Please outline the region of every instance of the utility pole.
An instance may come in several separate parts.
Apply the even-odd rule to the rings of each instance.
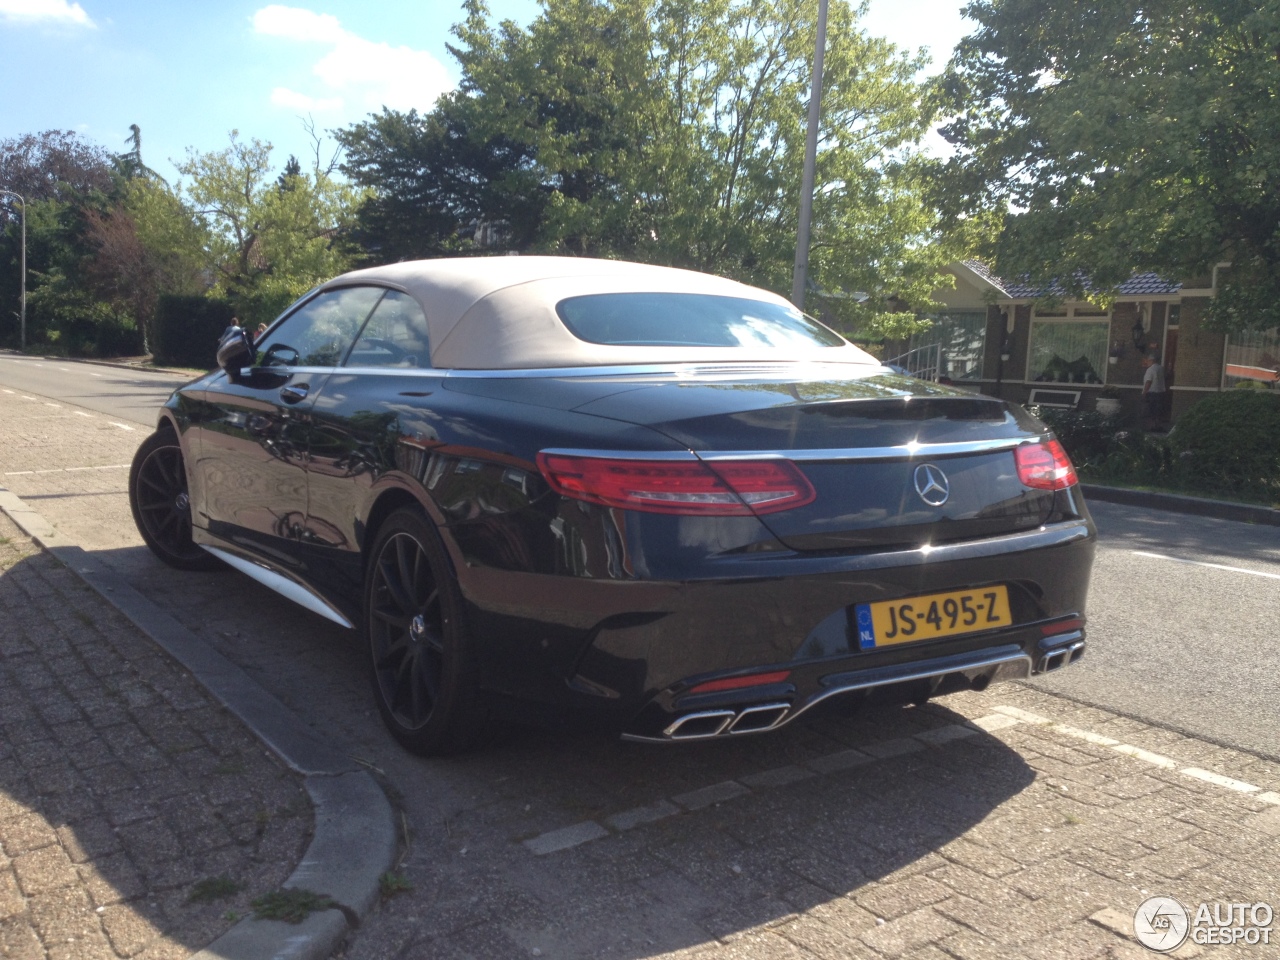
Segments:
[[[25,221],[26,201],[24,197],[16,192],[8,189],[0,188],[0,195],[5,195],[16,197],[21,204],[21,246],[20,273],[21,277],[20,298],[20,349],[25,351],[26,339],[26,240]]]
[[[820,116],[828,0],[819,0],[819,5],[811,91],[801,192],[801,202],[793,279],[792,302],[799,309],[803,309],[807,276],[816,161],[816,148]]]

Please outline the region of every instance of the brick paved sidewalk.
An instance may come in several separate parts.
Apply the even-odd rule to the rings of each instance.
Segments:
[[[210,699],[203,689],[51,555],[41,551],[6,517],[0,514],[0,956],[8,960],[184,957],[206,945],[248,912],[251,899],[279,888],[304,851],[311,829],[311,808],[299,779],[282,768],[246,730]]]

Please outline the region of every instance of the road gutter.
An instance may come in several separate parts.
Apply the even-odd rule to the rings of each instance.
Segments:
[[[1258,505],[1150,491],[1084,483],[1079,486],[1087,499],[1235,521],[1275,526],[1280,526],[1280,510]]]
[[[314,828],[311,844],[283,887],[306,890],[331,898],[335,908],[314,913],[300,924],[249,918],[241,921],[190,960],[260,960],[267,957],[318,960],[329,957],[378,900],[380,877],[394,866],[398,841],[394,811],[384,792],[368,771],[339,751],[239,668],[134,588],[102,562],[55,529],[47,520],[7,489],[0,487],[0,509],[43,549],[52,554],[195,677],[213,697],[249,728],[285,765],[302,776],[313,806]]]

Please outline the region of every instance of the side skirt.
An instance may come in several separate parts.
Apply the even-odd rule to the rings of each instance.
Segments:
[[[206,544],[199,544],[202,548],[232,567],[297,604],[348,629],[355,629],[354,624],[331,604],[308,587],[262,564],[230,552],[224,549]]]

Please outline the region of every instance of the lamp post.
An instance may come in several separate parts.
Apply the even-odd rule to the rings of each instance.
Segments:
[[[799,309],[803,310],[810,242],[810,232],[816,161],[816,146],[819,127],[828,0],[819,0],[819,5],[815,49],[801,192],[801,203],[793,279],[792,302]]]
[[[24,197],[15,191],[0,188],[0,194],[15,197],[21,204],[21,243],[20,266],[21,283],[20,290],[20,349],[25,351],[26,316],[26,246],[25,217],[26,201]]]

